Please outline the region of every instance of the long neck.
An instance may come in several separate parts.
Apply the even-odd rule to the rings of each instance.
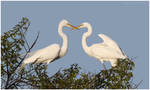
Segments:
[[[67,52],[68,48],[68,39],[66,35],[67,34],[65,34],[61,31],[63,30],[63,26],[61,25],[59,25],[58,29],[58,33],[62,39],[63,41],[62,46],[60,50],[59,57],[63,57]]]
[[[87,26],[88,31],[87,32],[83,34],[82,39],[82,46],[85,52],[89,55],[90,55],[90,51],[88,46],[86,42],[86,38],[90,36],[92,33],[92,28],[89,24],[89,26]]]

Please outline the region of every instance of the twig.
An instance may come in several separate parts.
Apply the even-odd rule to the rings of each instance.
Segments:
[[[24,38],[24,40],[26,43],[28,47],[28,50],[30,48],[28,43],[24,35],[24,34],[22,31],[23,31],[21,27],[21,31],[20,32],[23,33],[23,34],[21,34],[22,37],[20,38]],[[27,50],[25,46],[24,47],[24,48],[26,51],[27,53]]]
[[[15,84],[18,84],[16,83],[21,81],[21,79],[18,79],[16,80],[6,88],[9,88],[14,85],[15,87]]]
[[[35,41],[33,43],[25,55],[21,60],[18,65],[17,65],[15,69],[12,73],[13,74],[21,64],[25,58],[26,56],[30,51],[36,43],[39,37],[39,31]],[[9,76],[7,79],[6,83],[5,88],[9,87],[13,84],[15,83],[13,83],[8,86],[9,78],[12,76],[8,74]]]
[[[6,64],[7,72],[7,78],[5,86],[6,89],[8,84],[9,83],[10,75],[8,68],[8,60],[6,58],[7,62]],[[6,51],[6,55],[9,55],[7,53]],[[5,47],[5,46],[4,45],[4,47]]]
[[[30,48],[28,43],[23,33],[23,37],[28,47],[28,50]]]
[[[134,88],[134,89],[138,89],[136,88],[141,84],[143,80],[141,80]]]
[[[39,35],[39,32],[38,34],[35,41],[33,43],[25,55],[20,62],[16,67],[14,71],[15,73],[16,70],[21,64],[25,58],[26,56],[30,51],[36,43],[38,39]]]
[[[135,57],[131,57],[131,60],[133,60],[137,58],[137,56]]]
[[[29,85],[33,86],[37,88],[41,87],[37,85],[35,85],[35,84],[23,81],[20,82],[27,84],[28,85]]]

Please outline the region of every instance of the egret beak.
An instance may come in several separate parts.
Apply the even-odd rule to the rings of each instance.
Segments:
[[[80,25],[74,28],[72,28],[72,30],[76,29],[80,30],[79,27],[80,29]]]
[[[71,30],[80,29],[70,24],[67,24],[73,29]]]

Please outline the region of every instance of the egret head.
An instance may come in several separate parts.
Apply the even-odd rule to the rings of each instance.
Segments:
[[[62,25],[62,27],[69,27],[73,29],[71,30],[77,29],[77,28],[69,23],[70,22],[64,19],[60,22],[60,25]]]

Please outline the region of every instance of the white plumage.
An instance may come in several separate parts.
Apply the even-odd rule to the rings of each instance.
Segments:
[[[123,53],[123,52],[119,46],[118,46],[116,42],[109,37],[103,34],[98,34],[98,35],[102,40],[103,38],[103,42],[102,43],[94,44],[90,46],[88,46],[86,42],[86,38],[90,36],[92,33],[92,26],[88,23],[86,22],[81,24],[76,28],[88,28],[88,32],[84,33],[82,37],[82,46],[84,50],[88,55],[93,57],[101,61],[102,65],[103,63],[103,66],[105,61],[109,61],[111,63],[112,67],[115,67],[117,64],[117,59],[124,59],[128,57]]]
[[[45,63],[50,64],[48,63],[58,57],[59,53],[60,47],[58,44],[54,44],[49,46],[48,46],[37,51],[30,57],[24,60],[24,63],[35,63],[33,62],[38,63]]]
[[[20,70],[24,68],[26,65],[26,64],[33,63],[43,63],[48,64],[52,61],[54,61],[54,60],[62,57],[67,53],[68,47],[68,39],[66,35],[62,32],[63,27],[66,27],[64,26],[74,28],[67,20],[63,20],[59,23],[58,30],[58,34],[62,37],[63,43],[61,49],[59,45],[60,44],[53,44],[46,47],[38,50],[35,52],[34,53],[31,57],[27,58],[22,62],[25,63],[21,66]]]

